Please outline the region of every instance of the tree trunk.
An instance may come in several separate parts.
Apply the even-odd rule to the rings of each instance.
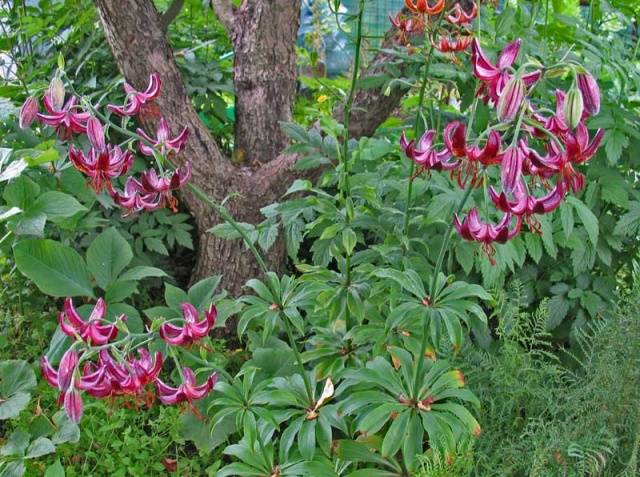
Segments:
[[[300,0],[253,0],[246,2],[236,11],[231,35],[234,47],[235,60],[234,69],[234,82],[236,98],[235,149],[236,160],[251,164],[267,162],[277,157],[288,142],[279,122],[291,122],[297,82],[295,44],[299,26],[300,10]]]
[[[135,87],[144,89],[150,73],[158,72],[162,80],[162,91],[155,103],[158,112],[143,117],[144,126],[150,129],[161,114],[168,120],[174,134],[186,125],[192,134],[177,161],[192,163],[193,182],[219,203],[227,196],[238,194],[225,205],[238,222],[256,223],[262,220],[260,209],[280,199],[292,180],[303,175],[290,170],[298,157],[279,153],[287,143],[278,121],[290,121],[295,97],[296,76],[295,65],[295,42],[299,18],[300,0],[245,0],[239,8],[233,8],[229,0],[212,0],[211,4],[232,38],[236,52],[234,73],[236,84],[236,146],[248,160],[237,166],[224,156],[193,108],[164,32],[161,18],[150,0],[95,0],[106,36],[122,74]],[[207,206],[190,193],[184,193],[184,199],[196,221],[199,237],[197,262],[193,278],[223,274],[223,285],[233,294],[239,294],[246,280],[261,274],[254,258],[241,241],[220,239],[207,232],[221,220]],[[370,91],[359,95],[354,106],[354,116],[362,123],[354,128],[355,135],[370,134],[397,105],[401,92],[393,91],[392,98]],[[271,270],[282,271],[286,264],[285,246],[280,240],[266,257]],[[306,177],[316,177],[319,171],[306,171]],[[379,73],[380,63],[373,61],[374,69]],[[375,114],[360,114],[364,110]]]

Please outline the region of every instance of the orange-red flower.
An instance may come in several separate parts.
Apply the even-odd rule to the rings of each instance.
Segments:
[[[466,50],[469,46],[473,40],[473,36],[469,35],[467,36],[458,36],[456,39],[445,36],[440,36],[438,43],[433,43],[433,46],[439,51],[443,53],[458,52]]]
[[[439,14],[444,9],[445,5],[445,0],[438,0],[433,6],[429,6],[428,0],[405,0],[405,4],[408,9],[415,13],[419,13],[423,14],[434,15]]]

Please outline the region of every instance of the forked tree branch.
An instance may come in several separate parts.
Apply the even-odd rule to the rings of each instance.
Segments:
[[[170,5],[166,11],[162,15],[160,21],[163,31],[167,31],[169,26],[175,19],[179,14],[184,4],[184,0],[174,0]]]
[[[235,13],[234,8],[230,0],[211,0],[211,7],[228,34],[231,36],[233,30],[234,20]]]

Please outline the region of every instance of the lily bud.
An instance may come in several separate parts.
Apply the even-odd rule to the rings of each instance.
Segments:
[[[87,122],[87,134],[88,138],[92,145],[96,150],[101,151],[105,148],[105,142],[104,131],[102,125],[99,120],[94,117],[90,117]]]
[[[55,77],[51,82],[48,89],[48,95],[50,99],[52,105],[55,110],[59,110],[64,106],[65,90],[64,85],[59,78]]]
[[[498,101],[497,110],[498,119],[502,122],[508,122],[513,120],[517,114],[521,106],[524,99],[526,87],[522,78],[518,76],[513,76],[508,82],[501,93]]]
[[[25,102],[21,107],[19,113],[19,127],[23,129],[28,128],[33,122],[37,116],[39,108],[37,101],[33,96],[27,98]]]
[[[600,91],[596,80],[590,73],[586,72],[587,73],[579,73],[576,75],[577,85],[583,97],[585,108],[589,114],[594,115],[598,114],[600,107]]]
[[[580,91],[573,85],[567,94],[565,100],[563,113],[568,126],[573,129],[577,127],[582,118],[584,107],[583,97]]]

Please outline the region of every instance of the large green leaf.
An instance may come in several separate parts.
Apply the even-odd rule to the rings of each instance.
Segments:
[[[34,372],[26,361],[20,360],[10,360],[0,362],[0,420],[16,417],[28,404],[30,399],[30,392],[36,385],[36,380]]]
[[[14,248],[14,254],[17,267],[23,274],[33,281],[40,290],[46,294],[57,297],[84,296],[95,297],[89,273],[82,257],[72,248],[55,241],[46,239],[39,240],[38,239],[20,241]]]
[[[102,289],[106,289],[108,285],[115,281],[120,273],[131,261],[133,257],[133,253],[129,244],[115,228],[109,228],[96,237],[87,250],[87,264],[89,269]]]
[[[70,217],[79,212],[88,210],[71,195],[62,192],[54,191],[49,191],[41,195],[35,202],[32,208],[27,211],[30,213],[44,213],[50,221],[57,222]]]

